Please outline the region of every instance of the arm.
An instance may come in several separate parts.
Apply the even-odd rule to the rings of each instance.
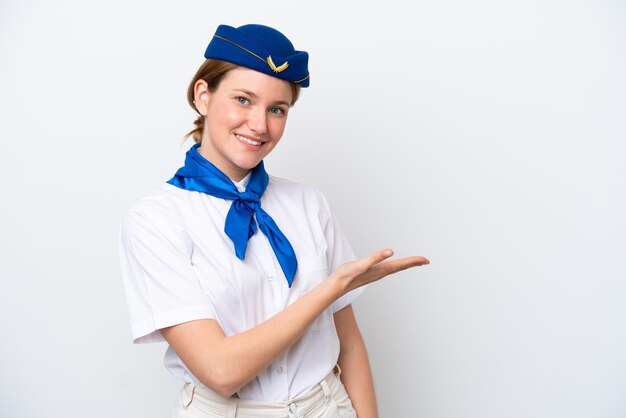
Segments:
[[[327,280],[276,315],[262,323],[242,333],[226,337],[217,321],[208,319],[187,322],[160,330],[163,336],[193,374],[204,384],[222,396],[229,397],[270,364],[284,351],[298,339],[314,321],[342,292],[333,282]]]
[[[358,327],[352,306],[349,305],[334,314],[335,323],[340,343],[340,353],[338,363],[342,371],[341,379],[359,418],[378,418],[376,398],[372,376],[366,348]]]
[[[424,257],[409,257],[401,259],[384,261],[393,254],[390,250],[377,252],[366,258],[344,264],[324,282],[279,313],[266,321],[240,334],[226,337],[218,323],[213,320],[200,320],[187,322],[159,330],[163,336],[188,368],[201,382],[223,396],[229,397],[275,360],[279,355],[296,342],[320,314],[341,296],[354,289],[404,269],[429,263]]]

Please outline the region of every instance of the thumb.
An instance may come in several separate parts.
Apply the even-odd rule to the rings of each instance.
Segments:
[[[385,249],[379,250],[373,253],[369,256],[364,259],[366,265],[368,269],[390,257],[394,255],[393,249]]]

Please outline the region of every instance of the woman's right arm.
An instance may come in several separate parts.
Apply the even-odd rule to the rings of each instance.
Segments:
[[[394,254],[391,250],[381,250],[368,257],[344,264],[337,269],[327,280],[276,315],[249,330],[229,337],[225,336],[217,321],[208,319],[191,321],[160,329],[162,335],[188,368],[202,383],[222,396],[229,397],[271,364],[278,356],[296,342],[323,311],[339,298],[350,291],[399,271],[430,263],[426,258],[416,256],[393,260],[386,260]]]

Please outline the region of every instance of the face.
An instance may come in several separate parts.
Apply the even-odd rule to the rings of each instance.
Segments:
[[[292,90],[289,82],[246,68],[237,68],[226,73],[215,92],[209,92],[203,79],[197,82],[195,88],[195,104],[200,113],[206,116],[202,142],[199,152],[232,180],[239,181],[266,156],[273,150],[283,135],[292,98]]]

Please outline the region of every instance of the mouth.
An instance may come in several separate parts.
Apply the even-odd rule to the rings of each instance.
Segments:
[[[240,141],[250,145],[256,146],[260,146],[264,143],[263,142],[257,141],[247,137],[239,134],[235,134],[235,137]]]

